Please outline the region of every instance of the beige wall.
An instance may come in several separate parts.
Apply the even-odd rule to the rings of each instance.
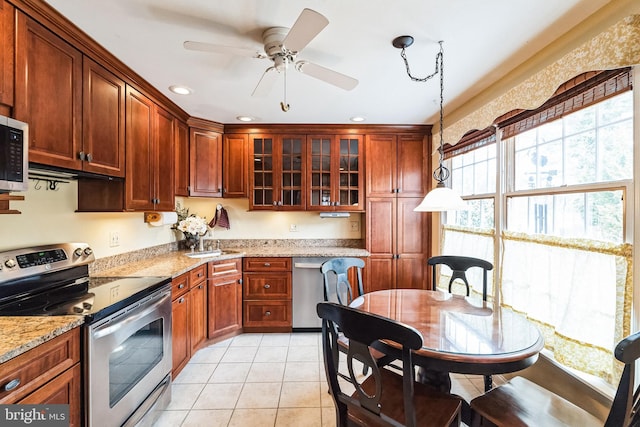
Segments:
[[[28,192],[17,193],[25,197],[25,201],[12,201],[10,208],[23,212],[18,215],[0,215],[0,251],[33,245],[78,241],[89,243],[93,248],[97,258],[109,256],[176,241],[180,236],[168,226],[153,227],[143,222],[143,212],[129,213],[77,213],[77,184],[73,181],[67,184],[60,184],[58,192],[45,189],[46,184],[39,190],[34,189],[35,181],[30,180]],[[342,238],[359,239],[362,231],[350,232],[351,222],[357,222],[358,230],[362,230],[362,214],[352,214],[350,218],[332,219],[320,219],[318,213],[296,212],[248,212],[248,199],[208,199],[178,198],[192,212],[211,219],[217,204],[222,202],[230,217],[231,229],[214,228],[213,239],[242,239],[257,238],[280,239],[303,239],[307,238],[332,239]],[[116,247],[109,247],[109,234],[114,231],[118,233],[120,245]],[[299,232],[289,232],[289,224],[297,224]]]

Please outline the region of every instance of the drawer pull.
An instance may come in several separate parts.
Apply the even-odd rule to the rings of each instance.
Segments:
[[[270,284],[265,284],[264,287],[264,289],[269,289],[271,287]]]
[[[186,286],[184,285],[186,284],[182,283],[178,285],[178,289],[182,289]]]
[[[184,302],[185,301],[184,297],[181,297],[178,301],[180,304]]]
[[[272,265],[270,263],[266,262],[264,264],[265,267],[269,267]]]
[[[6,391],[10,391],[16,389],[20,384],[20,380],[19,378],[15,378],[7,383],[4,387],[5,392]]]
[[[265,314],[265,316],[270,316],[271,315],[271,311],[266,311]]]

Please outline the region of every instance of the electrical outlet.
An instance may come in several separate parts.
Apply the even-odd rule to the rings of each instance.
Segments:
[[[289,231],[292,232],[298,232],[298,225],[296,224],[290,224],[290,226]]]
[[[120,245],[119,234],[117,231],[114,231],[109,233],[109,246],[112,247],[116,247]]]
[[[111,302],[117,301],[117,300],[119,297],[119,285],[113,286],[115,287],[110,288],[110,296]]]
[[[357,221],[351,221],[350,224],[350,231],[354,232],[358,232],[359,230],[359,222]]]

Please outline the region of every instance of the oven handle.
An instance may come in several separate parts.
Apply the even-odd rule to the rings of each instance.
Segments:
[[[159,306],[166,303],[166,299],[170,299],[171,291],[170,290],[162,292],[158,297],[159,299],[152,303],[152,300],[146,302],[132,310],[131,308],[127,309],[126,308],[115,314],[105,322],[93,328],[92,335],[94,339],[98,339],[113,333],[129,324],[133,323],[153,312],[157,310]],[[130,310],[138,311],[138,313],[127,316],[121,320],[117,319]],[[114,324],[114,320],[118,320]]]

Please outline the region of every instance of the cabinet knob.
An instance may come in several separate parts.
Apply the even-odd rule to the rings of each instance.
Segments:
[[[7,383],[6,385],[5,383],[4,389],[5,391],[9,391],[13,390],[19,386],[20,384],[21,383],[19,378],[15,378]]]
[[[273,205],[276,206],[277,206],[277,201],[273,201]]]
[[[184,285],[186,284],[182,283],[178,285],[178,289],[182,289],[186,286]]]
[[[270,289],[271,285],[270,287],[270,284],[265,284],[264,287],[264,289]]]
[[[86,157],[84,152],[82,151],[78,153],[78,158],[83,161],[84,161]]]
[[[267,262],[266,263],[265,261],[264,266],[267,267],[271,266],[271,264]]]
[[[198,289],[202,289],[203,287],[203,286],[201,283],[199,286],[198,284]]]
[[[271,312],[270,311],[266,311],[265,314],[265,316],[270,316],[271,314]]]
[[[184,297],[181,297],[178,301],[179,303],[183,303],[185,301]]]
[[[92,162],[93,157],[91,153],[89,153],[86,155],[86,159],[88,162]]]

